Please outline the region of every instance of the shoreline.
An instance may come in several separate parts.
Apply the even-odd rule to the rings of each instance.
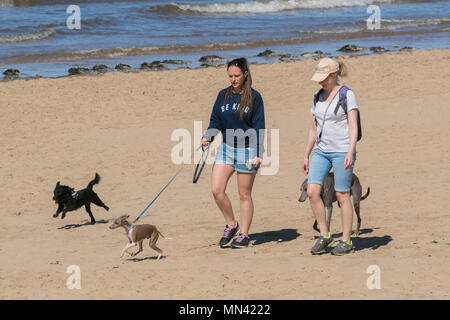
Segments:
[[[140,68],[133,68],[126,64],[117,64],[114,68],[103,64],[96,64],[90,68],[73,66],[67,63],[67,74],[53,77],[36,74],[35,76],[21,77],[20,69],[10,68],[0,69],[3,76],[0,80],[0,82],[10,81],[22,79],[25,80],[42,79],[56,79],[75,76],[91,76],[117,72],[134,73],[154,71],[167,71],[183,69],[194,70],[208,68],[219,68],[226,65],[226,59],[215,55],[201,56],[200,61],[205,57],[215,57],[215,61],[205,61],[197,67],[188,67],[194,62],[186,60],[170,59],[161,61],[157,60],[150,62],[143,61]],[[313,59],[317,60],[324,57],[328,57],[340,59],[356,58],[362,56],[376,56],[390,54],[410,53],[416,51],[443,50],[449,50],[440,48],[422,49],[406,46],[396,50],[389,50],[382,47],[362,47],[351,44],[345,44],[341,49],[347,46],[353,46],[359,49],[336,55],[332,55],[318,50],[314,52],[307,52],[295,55],[284,52],[275,52],[270,49],[261,52],[255,56],[248,56],[246,57],[251,65],[257,65],[283,62],[288,63]],[[259,58],[260,61],[250,61],[253,58]],[[175,65],[182,65],[179,68]],[[117,68],[123,65],[123,68]],[[171,68],[167,66],[176,66]],[[340,51],[337,48],[336,52]]]

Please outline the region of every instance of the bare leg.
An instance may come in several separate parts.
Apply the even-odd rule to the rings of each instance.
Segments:
[[[240,199],[240,208],[241,228],[241,232],[247,236],[248,236],[249,230],[252,220],[254,211],[254,207],[251,194],[253,185],[256,175],[256,173],[245,173],[237,172],[237,180]]]
[[[352,204],[350,200],[350,196],[349,192],[336,192],[336,195],[340,205],[341,210],[341,214],[343,233],[342,240],[349,242],[352,231],[353,213],[353,208]]]
[[[235,227],[236,223],[230,200],[225,192],[227,184],[234,171],[234,167],[224,164],[215,164],[213,168],[212,177],[212,184],[211,189],[215,200],[217,205],[221,211],[229,227]]]
[[[307,192],[312,210],[316,218],[317,224],[320,231],[320,235],[327,236],[329,231],[327,227],[326,214],[324,204],[320,196],[321,186],[320,184],[308,184]]]

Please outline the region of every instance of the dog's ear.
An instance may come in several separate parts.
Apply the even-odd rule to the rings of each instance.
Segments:
[[[58,181],[56,185],[56,187],[59,187],[60,185],[60,181]]]
[[[126,219],[127,219],[131,216],[128,215],[126,215]]]

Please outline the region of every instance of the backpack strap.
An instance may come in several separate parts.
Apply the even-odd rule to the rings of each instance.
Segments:
[[[339,93],[339,100],[334,111],[334,114],[337,114],[339,107],[342,107],[346,115],[347,113],[347,91],[350,90],[347,86],[342,86]],[[358,109],[356,109],[357,111],[357,124],[358,130],[357,141],[361,140],[362,134],[362,130],[360,117],[360,113]]]
[[[346,115],[347,113],[347,91],[350,90],[347,86],[343,86],[340,88],[339,95],[339,100],[334,111],[335,116],[336,115],[339,109],[339,107],[342,107]]]
[[[322,88],[314,95],[313,99],[313,103],[314,107],[315,107],[317,103],[320,99],[320,96],[323,91],[323,88]],[[317,118],[316,120],[316,125],[317,123]]]
[[[314,95],[313,101],[314,107],[320,99],[320,96],[324,89],[322,88]]]

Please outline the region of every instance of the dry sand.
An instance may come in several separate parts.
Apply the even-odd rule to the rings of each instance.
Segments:
[[[363,139],[358,144],[356,170],[364,189],[370,186],[372,194],[361,204],[363,234],[353,239],[357,252],[345,257],[309,255],[314,242],[313,217],[309,204],[296,202],[302,180],[301,163],[311,116],[309,110],[316,85],[309,80],[316,62],[312,60],[292,63],[280,63],[252,66],[254,87],[261,92],[265,103],[266,127],[279,129],[280,139],[279,169],[276,175],[258,175],[254,188],[255,213],[250,236],[255,246],[242,250],[220,249],[217,244],[225,223],[210,193],[211,164],[207,166],[199,182],[192,185],[193,165],[188,165],[139,222],[155,224],[170,240],[159,239],[158,245],[164,250],[164,258],[156,262],[154,252],[145,245],[144,252],[135,258],[118,258],[126,240],[123,230],[108,230],[111,220],[125,212],[135,218],[180,167],[171,162],[171,151],[177,143],[170,139],[174,129],[185,128],[194,134],[194,120],[202,121],[205,130],[218,90],[228,85],[225,68],[133,73],[122,73],[54,79],[20,80],[0,83],[1,153],[0,160],[2,217],[0,227],[0,299],[360,299],[450,299],[450,214],[446,198],[450,193],[449,147],[450,117],[447,109],[450,99],[450,50],[431,50],[411,53],[389,54],[345,59],[350,71],[346,83],[356,94],[363,121]],[[98,223],[92,226],[84,209],[68,213],[64,220],[51,218],[57,207],[52,200],[52,191],[57,181],[81,190],[93,178],[97,171],[103,180],[93,188],[110,208],[109,212],[93,205],[93,211]],[[81,272],[81,289],[69,290],[66,286],[69,265],[79,265]],[[369,290],[367,268],[374,264],[380,268],[381,289]],[[237,187],[234,175],[227,190],[239,218]],[[339,208],[335,205],[332,233],[339,239],[341,228]]]

